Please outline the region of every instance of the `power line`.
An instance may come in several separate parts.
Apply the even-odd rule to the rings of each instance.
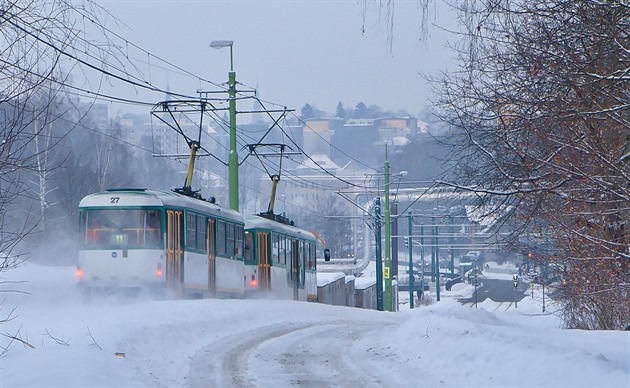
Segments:
[[[0,17],[15,28],[35,40],[51,48],[58,53],[71,59],[77,63],[101,74],[131,85],[135,87],[146,89],[153,92],[158,92],[170,95],[174,97],[190,99],[191,97],[185,94],[175,93],[162,89],[152,84],[149,76],[149,80],[132,75],[125,69],[112,64],[93,54],[91,50],[95,46],[88,41],[82,38],[71,29],[72,35],[85,45],[85,50],[81,51],[66,41],[60,41],[57,37],[53,37],[46,33],[45,29],[38,32],[52,41],[46,41],[39,35],[11,20],[18,17],[14,14],[5,11]],[[101,24],[97,24],[94,19],[72,7],[77,13],[94,24],[101,29],[122,40],[129,46],[136,48],[147,54],[148,63],[151,67],[150,58],[153,57],[189,75],[193,74],[160,58],[137,46]],[[121,98],[104,94],[73,86],[60,81],[60,84],[96,98],[101,98],[111,101],[133,104],[149,105],[149,103],[135,100]],[[302,154],[316,166],[330,176],[350,186],[363,187],[336,176],[322,166],[303,150],[283,128],[279,127],[282,133],[299,149]],[[77,52],[81,52],[86,55],[88,59],[93,59],[100,62],[103,66],[99,67],[58,46],[53,41],[58,42]],[[126,54],[125,58],[133,65],[133,59]],[[106,69],[112,69],[125,75],[125,77]],[[221,85],[205,80],[203,80],[217,86]],[[305,128],[311,128],[302,121]],[[97,48],[97,52],[104,53],[101,49]],[[339,189],[337,186],[328,188]],[[195,76],[202,81],[203,78]],[[242,146],[244,140],[240,139]],[[261,105],[262,101],[257,99]],[[295,179],[299,179],[296,174]],[[139,73],[138,68],[134,66]],[[320,184],[321,188],[325,186]]]
[[[359,165],[361,165],[369,169],[376,170],[376,169],[360,161],[347,153],[341,149],[337,147],[331,143],[326,139],[320,135],[317,131],[313,130],[309,125],[298,116],[294,114],[294,117],[302,124],[304,128],[308,128],[312,132],[317,135],[321,139],[333,148],[340,152],[342,154],[355,162]]]

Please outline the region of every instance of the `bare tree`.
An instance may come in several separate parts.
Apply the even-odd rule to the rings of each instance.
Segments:
[[[0,147],[0,206],[2,213],[0,220],[0,252],[4,252],[0,263],[0,272],[8,270],[17,263],[12,259],[18,244],[34,226],[28,220],[33,214],[22,214],[15,208],[16,200],[29,192],[25,174],[38,171],[46,154],[37,142],[48,124],[46,115],[42,113],[50,106],[56,94],[51,88],[50,82],[59,63],[60,54],[54,50],[34,44],[28,33],[20,25],[31,22],[43,33],[48,30],[54,31],[64,23],[63,19],[56,20],[46,16],[49,10],[45,5],[34,2],[5,1],[0,4],[0,28],[3,36],[0,59],[0,125],[2,129]]]
[[[312,230],[318,233],[325,242],[331,253],[331,257],[343,258],[354,253],[354,248],[353,244],[354,238],[350,216],[351,212],[344,200],[337,195],[330,193],[328,194],[322,194],[307,207],[312,210],[307,214],[302,221],[305,225],[300,225],[302,228]]]
[[[62,59],[71,57],[66,50],[79,40],[76,27],[76,19],[91,14],[84,7],[86,3],[68,2],[64,0],[43,1],[27,0],[0,1],[0,102],[0,274],[16,267],[25,259],[28,247],[22,244],[25,240],[39,225],[43,228],[51,203],[55,202],[54,196],[57,185],[52,181],[54,171],[64,160],[63,152],[57,153],[56,149],[76,124],[69,121],[65,110],[71,105],[66,93],[69,85],[68,76],[61,71]],[[3,281],[2,292],[17,290],[16,282]],[[0,323],[12,318],[10,314],[0,317]],[[97,18],[87,18],[96,24]]]
[[[542,262],[550,262],[561,277],[559,297],[563,305],[567,327],[621,329],[630,322],[630,261],[627,224],[630,196],[628,156],[630,77],[630,5],[621,1],[600,2],[596,0],[531,2],[523,0],[482,0],[461,3],[460,15],[464,29],[459,50],[460,70],[433,80],[440,96],[436,102],[441,118],[452,127],[452,156],[457,162],[447,183],[479,194],[484,205],[514,209],[511,221],[515,229],[510,241]]]

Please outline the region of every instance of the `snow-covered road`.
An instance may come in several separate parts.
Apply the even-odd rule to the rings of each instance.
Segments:
[[[539,297],[523,299],[517,309],[505,309],[490,301],[479,304],[479,308],[464,307],[453,299],[457,292],[444,294],[441,302],[416,309],[390,313],[301,302],[266,300],[190,300],[156,301],[139,299],[118,301],[107,299],[89,304],[81,303],[74,287],[71,267],[46,267],[29,265],[10,274],[16,279],[29,280],[21,288],[30,291],[31,295],[6,293],[1,312],[6,314],[10,306],[18,306],[18,316],[0,327],[2,334],[18,334],[32,349],[14,341],[0,363],[0,387],[32,386],[191,387],[314,387],[329,386],[352,387],[429,386],[553,386],[628,387],[630,382],[630,336],[628,332],[592,332],[558,329],[558,318],[551,314],[540,314]],[[11,341],[3,336],[0,345],[5,346]]]
[[[196,354],[191,363],[191,374],[187,380],[192,386],[237,387],[258,387],[275,386],[279,383],[284,386],[319,387],[327,386],[362,387],[381,387],[387,384],[382,380],[383,370],[392,369],[387,363],[398,362],[394,353],[386,354],[379,353],[374,346],[365,347],[361,345],[383,331],[383,323],[371,321],[362,322],[347,320],[313,323],[285,323],[257,328],[239,335],[225,338],[206,347]],[[397,376],[392,376],[387,385],[394,384]]]

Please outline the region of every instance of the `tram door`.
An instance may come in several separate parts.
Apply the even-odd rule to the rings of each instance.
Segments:
[[[207,228],[207,237],[208,259],[208,291],[211,297],[217,296],[216,295],[217,286],[216,281],[216,267],[215,244],[215,221],[213,218],[209,218]]]
[[[167,247],[166,282],[168,287],[178,290],[183,286],[183,269],[182,234],[182,211],[167,210]]]
[[[258,257],[258,266],[259,288],[261,290],[268,290],[271,288],[270,247],[270,238],[269,233],[262,232],[258,232],[257,235],[258,245],[257,249]]]

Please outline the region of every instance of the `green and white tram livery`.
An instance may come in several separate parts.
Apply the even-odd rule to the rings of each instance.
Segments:
[[[247,294],[270,294],[285,299],[317,301],[316,250],[316,239],[311,232],[256,215],[246,216],[245,225],[245,270],[248,281]]]
[[[80,201],[80,246],[77,269],[78,285],[86,291],[154,288],[171,290],[177,295],[200,296],[244,297],[245,281],[243,252],[244,220],[240,214],[212,203],[173,192],[138,189],[112,189],[87,196]]]

